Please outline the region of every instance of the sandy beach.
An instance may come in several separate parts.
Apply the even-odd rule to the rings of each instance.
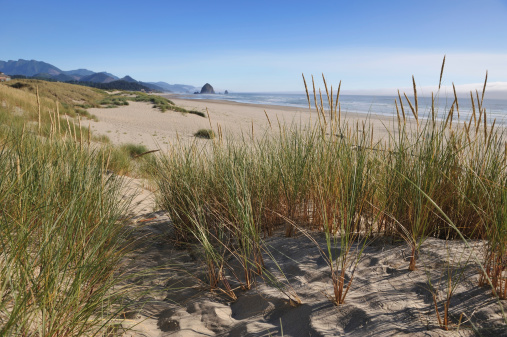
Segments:
[[[483,256],[483,242],[473,242],[470,250],[460,241],[452,242],[430,238],[421,246],[418,271],[408,271],[409,246],[403,242],[388,242],[382,239],[372,241],[359,261],[353,284],[345,304],[336,307],[331,300],[333,291],[330,270],[322,255],[326,240],[321,233],[312,233],[315,243],[302,234],[289,238],[281,234],[264,239],[272,254],[265,256],[266,268],[274,272],[283,285],[275,286],[263,276],[258,276],[252,290],[237,290],[238,299],[234,301],[218,292],[211,292],[202,281],[205,277],[202,252],[197,248],[183,249],[175,243],[172,233],[172,222],[165,212],[157,208],[153,192],[144,188],[144,182],[133,179],[125,195],[134,195],[137,205],[132,210],[130,226],[135,237],[143,239],[129,261],[135,268],[129,271],[140,293],[130,296],[136,303],[124,316],[122,326],[131,328],[125,336],[322,336],[475,336],[473,325],[485,336],[506,336],[500,307],[487,288],[477,288],[478,267],[471,262],[462,272],[468,276],[455,290],[449,315],[454,323],[450,332],[439,329],[433,302],[433,293],[438,294],[439,303],[443,303],[447,289],[444,275],[448,264],[455,267],[462,261],[449,260],[449,256],[471,259],[472,255]],[[317,117],[308,110],[277,106],[252,105],[222,101],[185,100],[169,96],[176,104],[189,110],[208,111],[211,119],[172,111],[163,113],[146,103],[130,102],[129,106],[111,109],[89,109],[100,120],[90,124],[95,133],[108,135],[114,144],[127,143],[145,144],[148,148],[163,148],[178,140],[195,141],[194,133],[200,128],[221,127],[225,134],[251,136],[252,124],[255,137],[260,137],[265,133],[278,132],[278,124],[300,123],[304,125]],[[379,137],[385,136],[392,119],[380,116],[369,116]],[[286,292],[295,293],[301,300],[301,305],[293,305]],[[350,123],[366,120],[366,115],[348,115]]]
[[[459,284],[452,299],[449,315],[453,323],[449,332],[439,328],[434,308],[432,291],[438,293],[439,304],[443,303],[447,289],[446,269],[449,263],[455,267],[475,254],[482,254],[483,242],[472,242],[472,249],[467,249],[461,241],[452,242],[430,238],[420,247],[419,268],[415,271],[408,271],[409,247],[403,242],[388,242],[381,239],[372,241],[366,248],[358,264],[353,284],[344,304],[336,307],[331,300],[333,292],[330,270],[322,254],[326,240],[322,233],[312,233],[315,243],[302,234],[288,238],[279,233],[265,240],[271,256],[265,255],[266,270],[272,270],[284,286],[276,286],[264,276],[258,276],[251,290],[236,290],[238,298],[235,302],[217,291],[211,293],[204,281],[206,273],[201,251],[196,248],[184,249],[174,243],[171,221],[164,211],[148,206],[152,201],[151,192],[143,189],[138,181],[132,179],[132,185],[140,192],[130,225],[134,236],[144,238],[128,261],[138,293],[130,296],[135,303],[126,314],[121,326],[132,328],[123,335],[136,337],[173,336],[187,337],[196,336],[302,336],[476,336],[473,326],[484,336],[507,336],[501,310],[488,288],[477,288],[478,268],[471,262],[463,271],[467,280]],[[293,304],[286,293],[296,294],[302,300],[300,305]],[[502,301],[505,308],[507,301]]]
[[[211,100],[195,100],[181,99],[176,95],[162,95],[172,100],[175,104],[188,110],[195,110],[200,112],[209,113],[209,119],[192,114],[185,114],[173,111],[161,112],[150,104],[142,102],[130,102],[128,106],[123,106],[115,108],[93,108],[87,110],[92,114],[98,117],[98,122],[91,121],[90,123],[93,133],[107,135],[114,144],[132,143],[137,144],[143,144],[150,149],[164,148],[178,140],[189,141],[195,140],[194,133],[201,129],[212,129],[216,131],[220,127],[224,135],[236,137],[244,135],[251,137],[253,127],[254,137],[262,137],[265,133],[279,132],[278,124],[282,125],[289,125],[293,123],[300,125],[307,125],[311,122],[317,122],[317,115],[314,109],[267,105],[260,105]],[[387,135],[386,130],[392,124],[393,119],[385,116],[348,113],[343,115],[352,126],[367,120],[372,121],[375,137],[379,139]]]

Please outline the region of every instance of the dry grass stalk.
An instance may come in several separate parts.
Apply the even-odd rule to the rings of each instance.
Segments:
[[[330,118],[333,122],[336,118],[336,115],[332,115],[334,114],[333,97],[333,88],[331,84],[330,91]],[[329,101],[329,96],[328,99]]]
[[[486,109],[485,107],[483,111],[484,117],[484,131],[485,139],[487,139],[487,120]]]
[[[476,125],[477,121],[476,116],[476,111],[473,95],[472,91],[470,91],[470,95],[472,106],[472,117],[474,121],[474,125]]]
[[[48,112],[50,119],[50,139],[52,139],[54,131],[54,125],[52,113],[49,109]]]
[[[210,114],[208,109],[206,106],[206,113],[208,118],[210,129],[211,130],[213,130],[212,123],[211,124]]]
[[[41,134],[41,128],[42,124],[41,119],[41,107],[39,93],[39,88],[40,87],[36,86],[36,95],[37,99],[38,115],[38,131],[40,136]]]
[[[312,76],[312,80],[313,92],[315,108],[317,111],[317,113],[319,109],[318,108],[316,92],[315,84],[313,74]],[[319,113],[318,114],[320,117]]]
[[[21,134],[21,143],[23,143],[24,137],[25,135],[26,123],[23,123],[23,126]]]
[[[488,76],[488,71],[486,71],[485,79],[483,88],[481,102],[481,106],[482,106],[484,98],[485,92]]]
[[[332,110],[333,103],[332,98],[332,90],[331,92],[331,96],[330,96],[324,74],[322,74],[322,76],[326,92],[326,95],[328,100],[328,104],[330,108],[331,115],[332,117]],[[322,97],[321,100],[322,102]]]
[[[338,105],[338,125],[341,129],[341,102],[339,102]]]
[[[476,134],[479,132],[479,128],[482,120],[482,115],[483,111],[482,106],[480,103],[478,93],[476,89],[477,103],[478,103],[479,117],[478,121],[476,125]]]
[[[486,152],[489,147],[491,142],[491,138],[494,132],[493,133],[495,126],[496,122],[496,118],[495,118],[491,127],[490,132],[489,130],[489,135],[486,145]]]
[[[394,100],[397,114],[398,126],[400,129],[401,127],[401,120],[398,106],[397,101],[396,99]]]
[[[58,125],[59,127],[58,122],[59,120],[57,115],[56,110],[53,110],[53,115],[54,113],[53,117],[55,124],[55,133],[59,133],[59,132]]]
[[[220,144],[224,143],[223,142],[223,135],[221,125],[217,123],[217,127],[218,131],[219,139]],[[270,126],[271,128],[271,125]]]
[[[445,61],[446,56],[444,55],[442,63],[440,75],[439,82],[439,91],[441,87],[442,78],[444,69]]]
[[[319,87],[320,103],[320,114],[321,112],[323,119],[325,127],[326,126],[328,125],[327,120],[325,116],[324,106],[323,104],[323,100],[321,90]]]
[[[21,179],[21,175],[20,160],[19,156],[16,156],[16,171],[18,183]]]
[[[265,115],[268,121],[270,128],[271,129],[272,129],[272,125],[267,113],[265,109],[264,111]]]
[[[456,104],[456,102],[455,100],[451,106],[450,113],[449,111],[450,119],[449,129],[452,129],[453,118],[454,116],[454,112]]]
[[[455,96],[456,110],[458,115],[458,119],[460,118],[459,107],[459,105],[456,91],[455,86],[453,81],[452,86],[453,86],[454,98]]]
[[[464,128],[466,132],[467,138],[470,146],[470,144],[472,144],[469,132],[471,124],[470,125],[471,121],[471,119],[469,125],[468,123],[468,128],[466,122],[464,122]]]
[[[303,73],[302,75],[304,83],[305,91],[310,112],[311,112],[311,105],[310,100],[309,93],[306,81]]]
[[[80,149],[82,149],[83,138],[82,137],[82,128],[81,117],[82,116],[78,115],[79,129],[79,137],[80,135],[79,141],[80,145]]]
[[[402,113],[404,125],[406,125],[406,117],[403,104],[401,96],[399,91],[398,89],[398,94],[400,105],[400,106]]]
[[[76,144],[77,142],[77,137],[76,124],[74,122],[72,123],[74,134],[74,140]]]
[[[412,74],[413,86],[414,95],[415,107],[415,112],[417,116],[418,116],[418,99],[417,95],[416,84],[414,76]],[[418,117],[416,117],[416,121],[418,118]]]
[[[410,107],[414,117],[416,119],[417,125],[418,127],[419,125],[418,117],[417,113],[408,97],[405,92],[404,95]]]
[[[61,123],[59,107],[59,102],[57,99],[56,104],[56,111],[58,122],[58,133],[61,134]]]
[[[312,76],[312,80],[313,92],[315,108],[316,110],[320,128],[323,134],[324,132],[325,134],[325,127],[322,123],[321,115],[319,107],[317,102],[317,98],[315,84],[313,74]]]
[[[340,80],[336,96],[336,99],[334,107],[335,107],[335,117],[336,115],[336,111],[337,107],[339,104],[339,99],[341,88],[341,80]]]

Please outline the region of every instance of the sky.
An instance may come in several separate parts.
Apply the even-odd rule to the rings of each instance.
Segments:
[[[121,77],[128,75],[140,81],[177,83],[201,86],[208,82],[217,89],[241,92],[287,92],[304,90],[302,72],[309,81],[313,73],[320,87],[322,72],[329,83],[335,86],[342,80],[342,89],[351,91],[378,92],[411,86],[413,74],[419,87],[438,86],[442,57],[446,55],[443,83],[464,86],[482,82],[488,69],[488,82],[507,89],[507,0],[371,1],[305,1],[291,0],[224,1],[178,0],[110,1],[106,0],[64,1],[0,0],[0,60],[33,59],[50,63],[63,70],[82,68],[109,72]]]

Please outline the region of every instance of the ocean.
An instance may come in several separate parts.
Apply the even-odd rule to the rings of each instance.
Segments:
[[[179,97],[189,99],[225,100],[242,103],[272,105],[290,106],[304,108],[308,108],[308,104],[306,94],[255,93],[231,93],[227,94],[184,94]],[[352,95],[340,95],[339,101],[341,105],[342,114],[351,113],[361,113],[366,114],[370,113],[391,116],[396,116],[396,111],[394,100],[399,98],[395,96]],[[491,124],[495,118],[496,123],[502,125],[507,125],[507,99],[489,99],[485,98],[482,106],[486,108],[488,124]],[[448,113],[454,101],[454,95],[444,97],[437,97],[435,105],[437,109],[438,116]],[[470,119],[472,112],[472,104],[470,98],[458,98],[460,116],[460,120]],[[431,97],[418,97],[419,114],[422,119],[431,113]],[[406,100],[402,95],[405,111],[407,115],[411,115],[411,110]],[[327,100],[326,96],[323,96],[324,106],[328,108]],[[315,109],[313,95],[311,95],[312,109]],[[409,96],[410,99],[414,105],[413,97]],[[319,104],[321,98],[317,98]],[[456,109],[454,116],[457,117]]]

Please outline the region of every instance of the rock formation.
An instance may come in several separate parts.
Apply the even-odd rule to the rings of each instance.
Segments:
[[[202,88],[200,92],[200,94],[215,94],[213,87],[208,83],[206,83]]]
[[[225,90],[224,94],[229,94],[228,90]]]

